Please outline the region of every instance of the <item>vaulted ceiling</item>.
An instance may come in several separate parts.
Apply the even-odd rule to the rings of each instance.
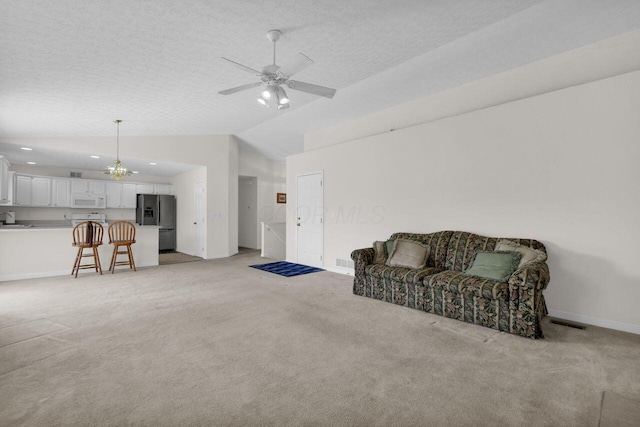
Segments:
[[[0,138],[9,143],[12,137],[51,137],[114,136],[113,118],[122,118],[121,135],[178,135],[233,134],[268,157],[279,160],[302,151],[304,133],[428,95],[608,38],[640,27],[640,2],[636,0],[462,0],[452,1],[430,0],[290,0],[266,1],[208,0],[122,0],[100,1],[70,0],[0,0]],[[280,65],[301,51],[317,63],[296,75],[295,79],[339,89],[332,101],[288,89],[292,108],[280,111],[265,108],[256,103],[257,89],[224,97],[218,91],[255,81],[253,76],[219,60],[222,56],[258,69],[272,61],[272,47],[264,33],[272,28],[283,31],[276,56]]]

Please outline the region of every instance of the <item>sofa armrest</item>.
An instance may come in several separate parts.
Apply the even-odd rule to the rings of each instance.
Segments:
[[[512,286],[537,291],[545,290],[548,285],[550,280],[550,275],[548,266],[546,262],[539,262],[528,264],[517,270],[510,276],[509,281],[510,289]]]
[[[351,254],[351,258],[354,262],[354,269],[356,275],[360,274],[364,274],[364,270],[367,265],[372,264],[375,254],[374,248],[366,248],[354,250]]]

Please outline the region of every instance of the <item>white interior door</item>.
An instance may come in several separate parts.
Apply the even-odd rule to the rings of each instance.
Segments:
[[[323,191],[323,172],[316,172],[297,176],[297,207],[296,211],[297,229],[297,262],[301,264],[317,267],[323,267],[323,224],[324,220]]]
[[[196,182],[194,186],[194,243],[195,243],[194,254],[196,256],[204,258],[206,257],[206,243],[205,220],[205,182]]]

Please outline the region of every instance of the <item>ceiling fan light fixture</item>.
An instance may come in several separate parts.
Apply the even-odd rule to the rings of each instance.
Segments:
[[[277,92],[279,101],[279,105],[289,104],[289,99],[284,89],[279,86],[277,88]]]
[[[266,107],[269,107],[268,103],[261,97],[258,97],[257,100],[260,104]]]

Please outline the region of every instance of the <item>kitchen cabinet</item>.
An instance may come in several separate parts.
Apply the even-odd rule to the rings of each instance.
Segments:
[[[9,194],[12,183],[10,180],[9,168],[10,164],[3,156],[0,156],[0,204],[6,204],[10,203]]]
[[[71,192],[74,193],[86,193],[89,191],[88,186],[88,180],[80,179],[72,179],[71,182]]]
[[[154,194],[154,185],[150,184],[137,184],[136,188],[137,194]]]
[[[122,188],[123,188],[122,195],[122,207],[125,208],[135,209],[137,201],[136,184],[123,183]]]
[[[31,181],[32,185],[32,197],[31,206],[51,206],[51,178],[45,177],[33,177]]]
[[[138,184],[136,190],[137,194],[151,194],[166,195],[170,195],[172,191],[172,186],[169,184]]]
[[[170,195],[171,193],[171,185],[167,184],[155,184],[154,187],[154,194],[163,195]]]
[[[137,188],[136,184],[113,182],[106,182],[106,191],[107,199],[106,204],[107,208],[125,208],[136,209],[136,192]]]
[[[92,193],[101,194],[105,194],[106,192],[106,181],[89,180],[89,192]]]
[[[51,206],[60,207],[70,207],[71,205],[70,192],[71,194],[71,183],[69,179],[52,178],[52,182],[51,187],[52,189]]]
[[[118,182],[108,182],[106,185],[106,208],[121,208],[122,190],[123,192],[122,184]]]
[[[14,205],[21,206],[30,206],[32,199],[32,178],[31,176],[15,174],[15,182]]]
[[[107,193],[106,184],[108,182],[101,180],[75,179],[71,181],[71,193],[86,193],[103,194]]]

